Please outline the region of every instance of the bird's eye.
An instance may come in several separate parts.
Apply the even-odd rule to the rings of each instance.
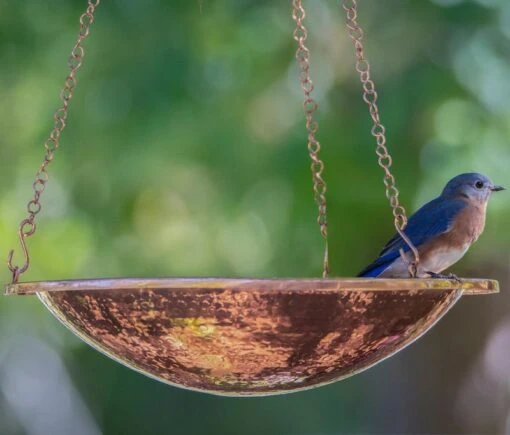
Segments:
[[[482,189],[484,187],[484,183],[482,181],[478,181],[475,183],[475,187],[478,189]]]

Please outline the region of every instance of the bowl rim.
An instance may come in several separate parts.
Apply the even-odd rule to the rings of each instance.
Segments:
[[[464,295],[475,295],[499,293],[499,281],[489,279],[461,278],[460,282],[449,279],[423,279],[407,278],[403,279],[373,278],[328,278],[324,279],[306,278],[223,278],[201,277],[183,277],[181,278],[122,278],[82,279],[55,281],[38,281],[10,284],[5,287],[5,295],[23,295],[44,292],[75,291],[119,291],[153,289],[163,289],[188,291],[204,289],[219,290],[269,292],[279,291],[284,292],[315,292],[319,293],[345,291],[405,291],[410,293],[427,290],[431,291],[462,290]]]

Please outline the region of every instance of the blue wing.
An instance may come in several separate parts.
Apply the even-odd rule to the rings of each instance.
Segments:
[[[449,230],[453,220],[457,214],[467,206],[466,202],[460,199],[446,199],[439,197],[426,204],[410,217],[405,232],[412,242],[417,248],[424,243]],[[357,275],[360,277],[377,277],[397,259],[400,255],[400,248],[405,252],[409,252],[409,248],[398,232],[385,246],[377,259]]]

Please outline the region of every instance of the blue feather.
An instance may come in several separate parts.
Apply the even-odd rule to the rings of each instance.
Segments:
[[[455,218],[468,204],[463,200],[456,198],[447,198],[440,196],[421,207],[415,214],[410,217],[405,232],[412,242],[417,248],[441,234],[447,232],[450,228]],[[400,248],[405,252],[409,252],[409,247],[397,232],[393,237],[385,246],[377,259],[357,275],[360,277],[377,277],[387,269],[400,255]]]

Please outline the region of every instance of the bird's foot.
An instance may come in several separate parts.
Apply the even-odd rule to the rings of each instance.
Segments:
[[[462,283],[462,280],[456,275],[452,273],[446,274],[440,274],[428,271],[426,272],[431,278],[436,279],[448,279],[453,280],[458,283]]]

